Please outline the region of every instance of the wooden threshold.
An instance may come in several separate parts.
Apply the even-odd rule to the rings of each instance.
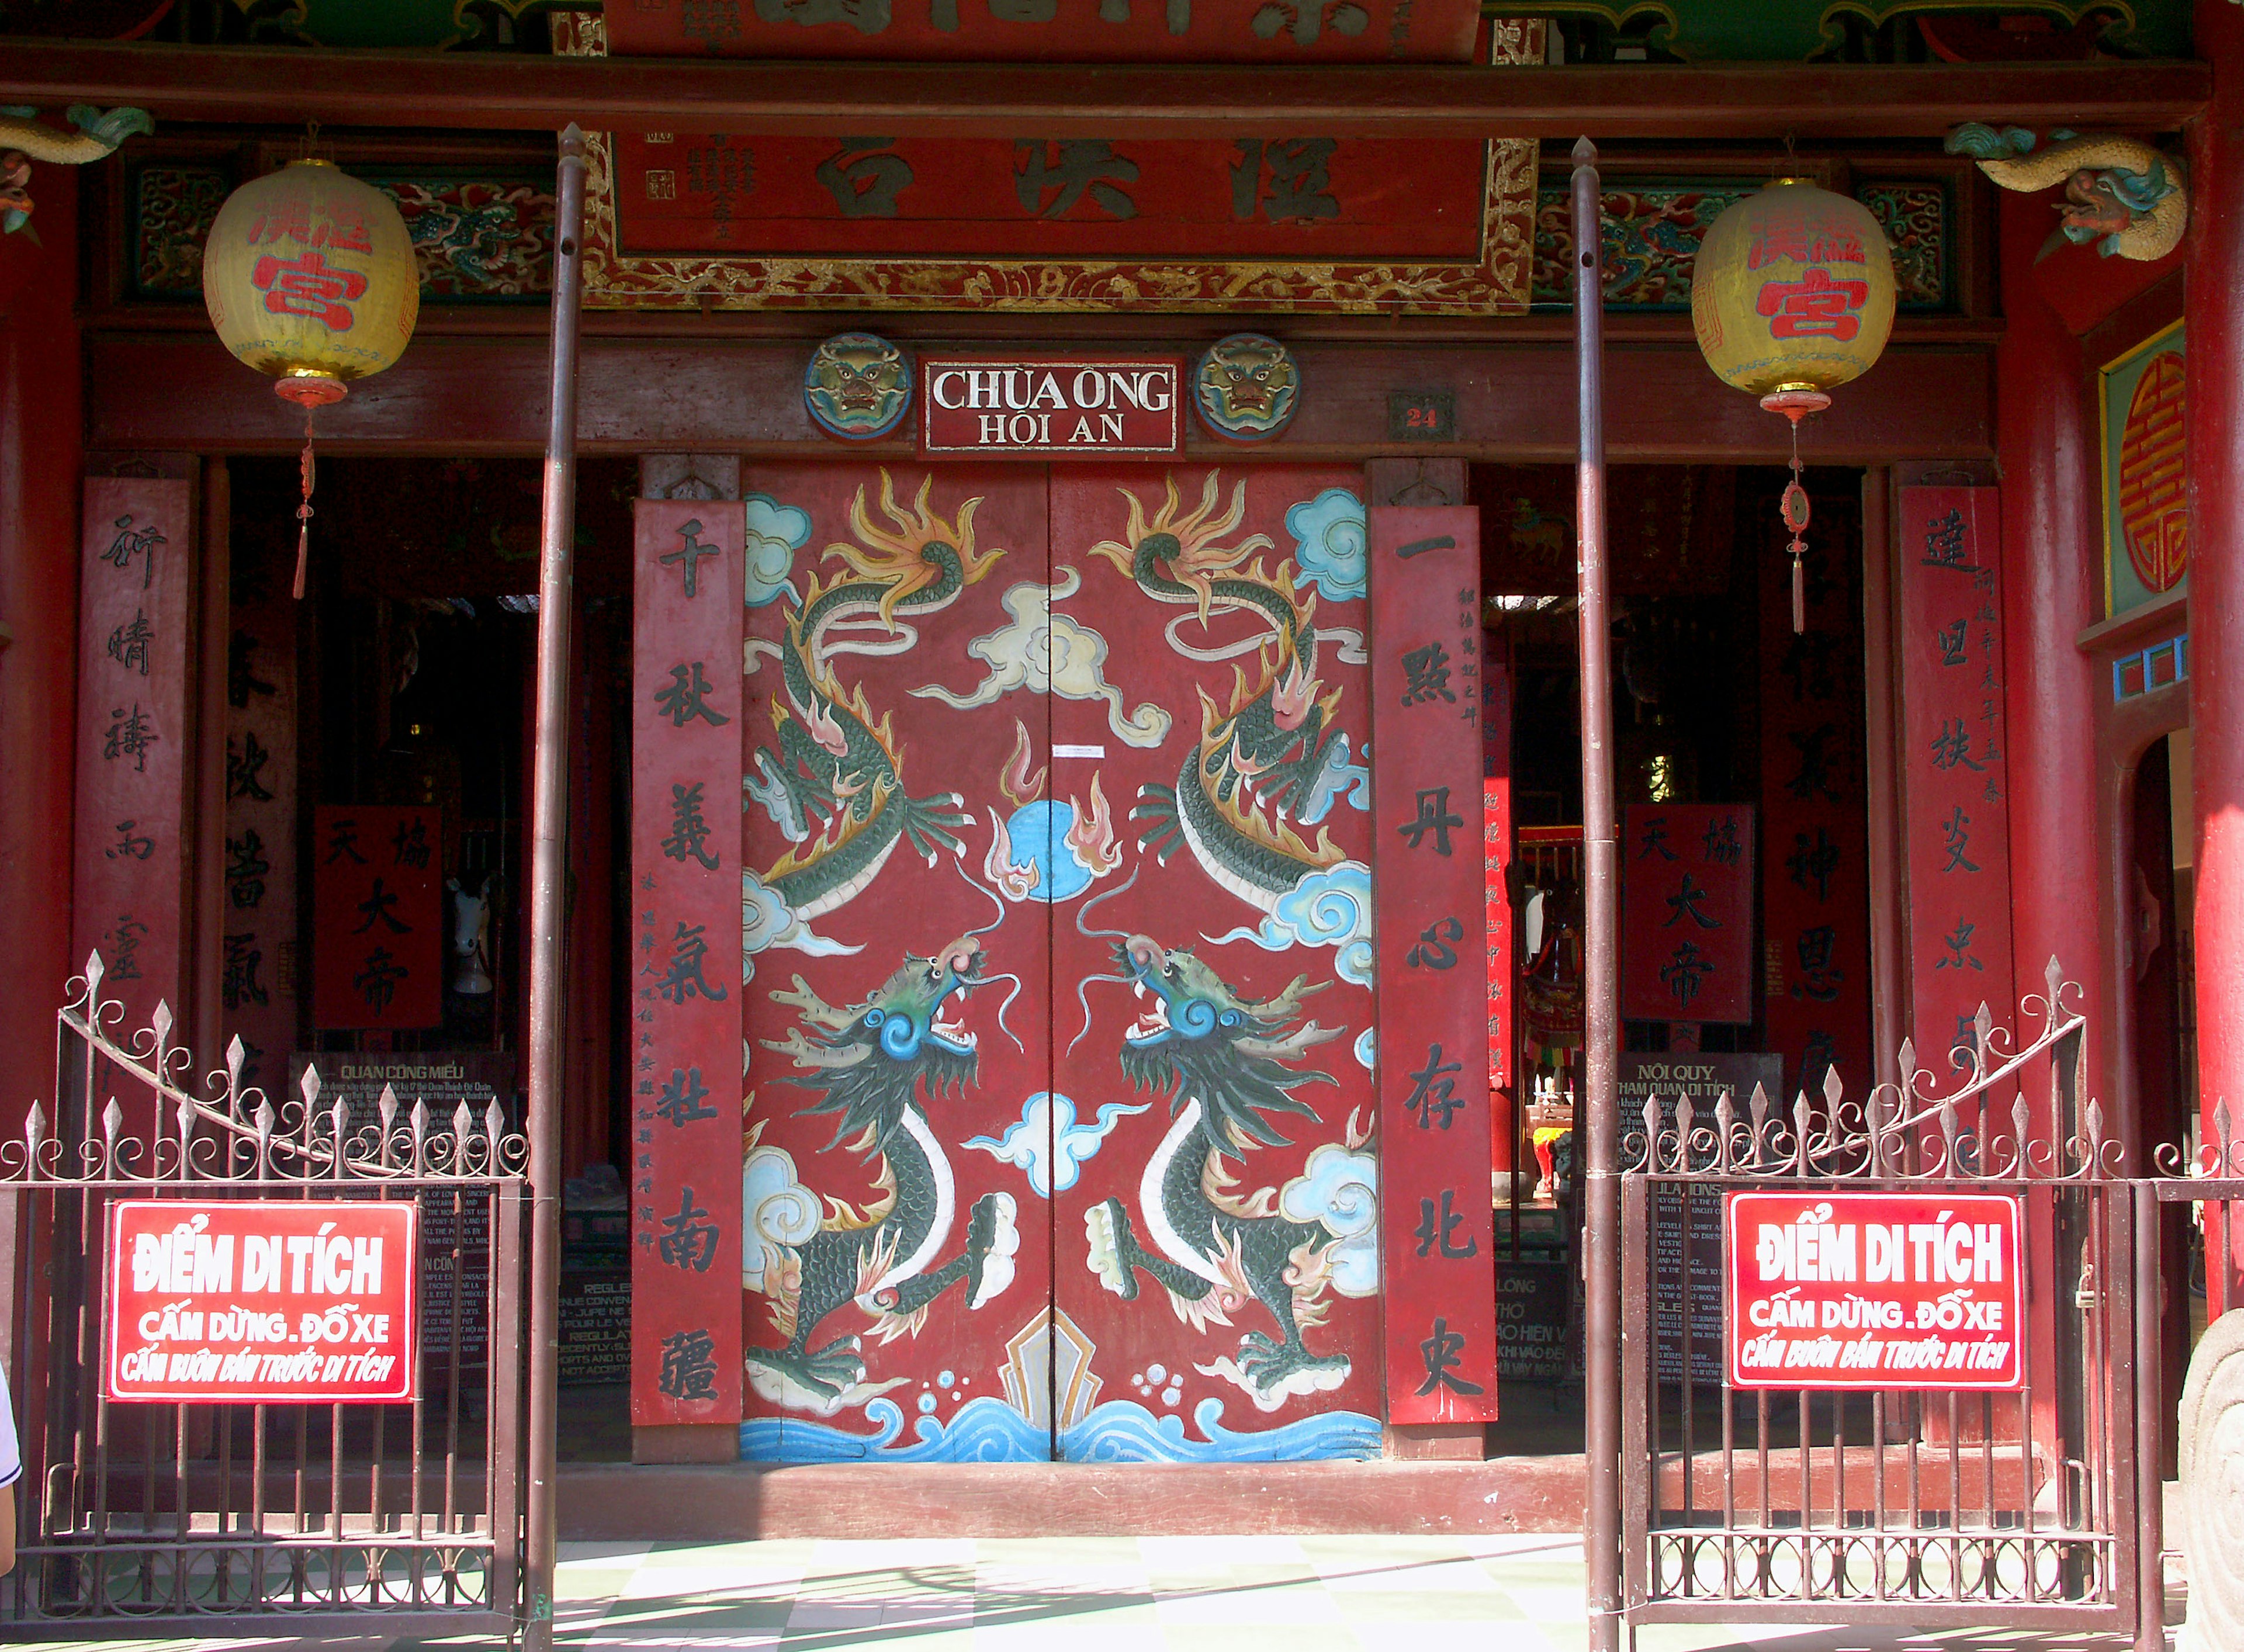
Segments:
[[[565,1540],[738,1541],[760,1539],[1360,1534],[1441,1534],[1578,1532],[1584,1514],[1585,1459],[1579,1454],[1469,1462],[1432,1460],[1213,1465],[1003,1464],[686,1465],[563,1464],[558,1482],[559,1535]]]

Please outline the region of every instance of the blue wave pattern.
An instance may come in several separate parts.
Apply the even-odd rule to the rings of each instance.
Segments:
[[[1224,1400],[1211,1396],[1194,1407],[1193,1420],[1202,1439],[1187,1439],[1180,1416],[1156,1416],[1134,1401],[1119,1400],[1103,1404],[1062,1433],[1061,1457],[1072,1461],[1192,1463],[1252,1462],[1376,1458],[1382,1433],[1377,1419],[1358,1413],[1329,1412],[1266,1430],[1235,1432],[1221,1427]],[[983,1395],[969,1401],[949,1420],[917,1418],[911,1443],[902,1442],[906,1414],[892,1399],[875,1398],[864,1409],[874,1432],[866,1434],[796,1418],[752,1418],[740,1425],[742,1460],[812,1464],[857,1461],[924,1462],[1049,1461],[1050,1434],[998,1398]]]

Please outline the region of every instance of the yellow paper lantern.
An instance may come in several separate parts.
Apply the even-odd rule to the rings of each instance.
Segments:
[[[1792,538],[1794,629],[1805,627],[1801,564],[1809,502],[1800,481],[1799,421],[1831,405],[1830,391],[1855,379],[1876,362],[1889,335],[1896,298],[1890,250],[1881,225],[1862,204],[1795,178],[1780,178],[1727,208],[1707,231],[1694,262],[1692,315],[1697,341],[1707,364],[1726,383],[1759,397],[1762,407],[1792,421],[1793,478],[1783,497],[1782,514]]]
[[[379,372],[396,362],[410,338],[417,318],[420,280],[410,234],[390,197],[323,160],[306,159],[243,185],[228,198],[213,220],[205,249],[203,273],[206,308],[220,340],[240,361],[275,378],[275,392],[306,410],[296,595],[302,597],[313,476],[313,410],[342,399],[351,381]]]

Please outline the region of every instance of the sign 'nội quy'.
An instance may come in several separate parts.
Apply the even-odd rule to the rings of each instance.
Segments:
[[[1028,361],[923,357],[920,363],[921,449],[927,456],[1004,456],[1012,457],[1105,457],[1177,453],[1182,438],[1181,360],[1166,357],[1101,357]]]
[[[413,1398],[417,1206],[409,1202],[120,1200],[112,1206],[103,1295],[105,1314],[103,1396],[109,1400],[257,1403],[408,1401]]]
[[[2024,1386],[2021,1206],[2009,1195],[1957,1194],[1944,1189],[1923,1194],[1739,1193],[1728,1196],[1727,1364],[1729,1385],[1740,1388],[1872,1390],[1900,1388],[2016,1390]]]

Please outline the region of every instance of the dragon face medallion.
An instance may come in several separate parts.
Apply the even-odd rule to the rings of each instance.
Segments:
[[[911,402],[912,366],[901,351],[887,341],[869,333],[847,333],[826,339],[813,353],[805,375],[805,402],[812,420],[826,434],[848,441],[872,441],[889,436],[902,423]]]
[[[1298,365],[1288,349],[1274,339],[1257,334],[1240,332],[1220,340],[1201,356],[1192,378],[1195,402],[1203,421],[1216,436],[1235,442],[1261,442],[1274,437],[1289,423],[1296,407],[1301,382]]]

